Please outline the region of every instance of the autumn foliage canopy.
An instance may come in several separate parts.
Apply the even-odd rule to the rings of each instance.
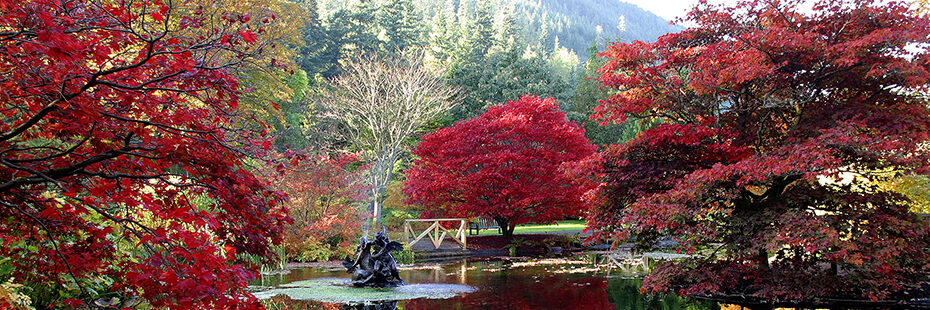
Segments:
[[[130,305],[141,302],[157,308],[244,308],[261,306],[244,287],[257,273],[234,261],[237,254],[267,255],[269,241],[278,239],[286,216],[273,203],[283,197],[246,169],[245,155],[259,155],[272,144],[262,133],[242,129],[247,116],[238,108],[239,88],[231,70],[246,62],[253,62],[269,44],[261,39],[265,28],[274,23],[274,14],[254,15],[219,14],[217,9],[186,1],[0,1],[0,111],[3,119],[0,126],[0,257],[14,268],[10,278],[49,298],[33,306],[42,307],[89,304],[97,301]]]
[[[416,159],[408,171],[404,192],[412,202],[421,204],[434,214],[469,217],[484,216],[495,219],[505,231],[504,236],[511,236],[515,225],[530,222],[548,222],[582,214],[584,207],[581,196],[587,189],[562,172],[564,164],[576,162],[594,153],[596,147],[588,142],[579,126],[566,120],[565,114],[560,111],[555,100],[526,95],[516,101],[510,101],[504,105],[490,108],[486,113],[424,136],[414,152]]]
[[[329,156],[317,156],[299,155],[295,156],[292,164],[279,175],[275,174],[274,186],[287,194],[288,199],[284,204],[293,222],[286,227],[284,235],[284,244],[288,258],[300,261],[328,260],[335,257],[341,257],[349,253],[344,253],[354,249],[357,238],[361,231],[362,216],[357,204],[367,198],[365,191],[369,188],[363,184],[366,171],[370,165],[361,165],[358,154],[346,153]]]
[[[928,173],[927,143],[930,133],[927,86],[930,81],[930,55],[924,47],[930,34],[930,21],[909,10],[907,3],[875,3],[868,1],[819,1],[808,15],[798,8],[802,1],[745,1],[732,8],[701,4],[686,17],[698,26],[660,37],[655,43],[615,43],[600,55],[609,58],[600,80],[615,92],[596,109],[603,121],[623,122],[628,116],[662,121],[630,142],[609,148],[601,154],[603,184],[591,201],[597,205],[587,217],[603,238],[635,238],[642,246],[672,236],[684,251],[706,250],[708,257],[661,265],[644,283],[645,291],[700,295],[729,295],[780,301],[809,301],[819,297],[881,299],[902,297],[918,292],[930,269],[930,225],[909,211],[906,197],[883,189],[876,183],[896,176]]]

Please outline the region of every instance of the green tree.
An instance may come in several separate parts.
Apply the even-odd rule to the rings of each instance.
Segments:
[[[475,52],[481,54],[487,54],[488,52],[495,43],[493,39],[494,33],[493,15],[491,11],[491,3],[487,0],[482,0],[479,4],[472,19],[467,20],[466,27],[466,36],[471,43]]]
[[[597,56],[602,41],[598,39],[588,48],[588,57],[582,66],[581,71],[576,81],[576,87],[568,104],[565,108],[570,119],[582,125],[585,129],[585,135],[593,143],[601,147],[612,144],[622,143],[632,139],[640,132],[651,126],[654,122],[641,120],[633,120],[620,124],[591,119],[591,116],[595,114],[594,108],[598,105],[600,100],[607,99],[610,93],[601,83],[598,79],[600,75],[598,69],[605,65],[608,60]]]
[[[498,52],[514,50],[516,49],[521,41],[516,19],[512,8],[502,10],[496,17],[494,25],[495,34],[494,39],[496,44],[492,50],[492,52]]]
[[[378,35],[380,43],[379,52],[390,54],[395,54],[412,46],[420,46],[424,44],[421,19],[410,0],[391,0],[378,9],[377,15],[378,21],[381,28]]]
[[[485,58],[478,58],[473,61],[456,66],[450,74],[449,80],[451,84],[462,88],[464,96],[462,104],[453,110],[450,116],[452,121],[468,118],[479,114],[489,107],[501,102],[505,102],[509,99],[519,98],[522,94],[537,94],[543,96],[552,97],[562,101],[567,99],[571,90],[570,85],[554,74],[546,61],[537,57],[523,58],[517,50],[495,53]]]
[[[349,59],[368,56],[377,51],[379,44],[376,31],[377,27],[377,8],[372,4],[370,0],[361,0],[349,9],[338,10],[328,19],[329,23],[327,29],[327,31],[334,44],[336,49],[336,61],[342,63]],[[331,77],[340,74],[338,70],[329,74],[324,74],[325,77]]]
[[[454,0],[445,0],[442,8],[430,24],[431,28],[428,35],[428,52],[433,62],[444,68],[449,67],[456,52],[457,30],[458,32],[455,4]]]
[[[461,51],[469,52],[453,63],[447,74],[449,84],[463,88],[462,103],[451,111],[446,121],[447,124],[477,115],[495,104],[518,98],[525,94],[535,94],[565,101],[570,97],[571,85],[555,74],[547,61],[537,56],[528,55],[522,51],[527,47],[525,42],[515,35],[519,30],[515,18],[509,18],[505,15],[499,19],[495,28],[486,7],[478,8],[476,20],[482,22],[465,22],[466,28],[470,28],[472,46],[463,47]]]
[[[564,80],[569,81],[574,80],[580,65],[580,60],[577,54],[568,48],[560,45],[558,37],[556,37],[555,44],[552,51],[548,57],[548,62],[555,74]]]
[[[341,55],[341,45],[334,39],[339,37],[334,37],[329,28],[325,26],[319,12],[320,9],[316,0],[304,0],[302,3],[306,17],[306,25],[302,30],[304,45],[299,48],[296,61],[302,70],[306,72],[309,77],[318,74],[329,77],[338,74],[338,61]]]

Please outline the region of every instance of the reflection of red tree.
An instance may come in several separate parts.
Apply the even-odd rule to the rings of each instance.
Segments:
[[[408,301],[403,305],[405,309],[472,309],[476,308],[485,309],[615,309],[616,307],[609,302],[606,290],[607,280],[603,278],[593,277],[566,278],[562,276],[540,277],[538,283],[526,278],[530,275],[512,275],[508,270],[488,280],[492,286],[488,287],[479,287],[477,292],[451,299],[437,300],[429,300],[421,299]]]
[[[338,304],[325,303],[316,301],[306,300],[298,300],[292,299],[286,295],[279,295],[264,301],[263,302],[267,309],[292,310],[336,310],[340,309]]]

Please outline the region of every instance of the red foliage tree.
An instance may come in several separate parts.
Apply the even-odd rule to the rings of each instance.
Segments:
[[[545,223],[579,214],[584,208],[581,196],[587,188],[575,182],[561,171],[564,164],[580,160],[592,154],[596,148],[588,142],[579,126],[566,120],[565,114],[559,110],[555,100],[527,95],[516,101],[510,101],[505,105],[491,108],[484,114],[424,136],[422,141],[413,152],[417,157],[408,172],[404,190],[412,202],[420,203],[433,212],[455,216],[490,216],[502,227],[504,236],[510,238],[516,225],[529,222]]]
[[[711,257],[662,265],[643,285],[646,291],[668,291],[688,295],[729,294],[779,300],[810,300],[820,297],[887,299],[917,289],[927,277],[930,241],[927,223],[908,211],[906,198],[878,187],[877,182],[896,175],[928,172],[926,145],[930,132],[930,116],[925,95],[930,77],[930,57],[926,49],[905,47],[928,43],[930,21],[911,12],[906,3],[887,3],[822,1],[815,4],[810,15],[797,10],[802,1],[746,1],[731,9],[702,3],[686,17],[699,26],[661,37],[654,43],[616,43],[601,54],[610,60],[602,69],[601,83],[618,91],[596,108],[603,120],[621,122],[628,116],[655,118],[664,121],[626,144],[615,146],[601,154],[604,182],[593,199],[598,203],[589,216],[590,225],[603,230],[599,237],[634,238],[645,246],[664,236],[675,236],[683,250],[694,250],[722,242]]]
[[[267,149],[271,143],[259,134],[246,131],[233,118],[237,116],[238,85],[229,70],[259,54],[267,44],[260,40],[264,28],[273,22],[274,16],[211,15],[211,8],[184,1],[1,1],[0,8],[0,110],[4,116],[0,127],[0,257],[11,258],[14,279],[28,283],[34,293],[50,299],[33,299],[37,307],[113,302],[113,296],[126,305],[141,298],[150,306],[182,309],[261,307],[244,287],[257,273],[233,261],[237,253],[268,255],[268,241],[277,240],[286,217],[273,203],[283,197],[246,169],[245,148]]]
[[[314,258],[321,259],[328,258],[332,253],[341,250],[351,250],[357,237],[361,232],[361,212],[356,204],[365,199],[365,192],[367,188],[363,183],[367,166],[360,166],[360,160],[357,154],[342,154],[334,156],[321,156],[302,159],[288,169],[274,184],[288,195],[288,200],[284,205],[293,221],[285,230],[285,245],[290,258],[297,257],[303,259],[309,258],[308,253],[314,250],[323,250]]]

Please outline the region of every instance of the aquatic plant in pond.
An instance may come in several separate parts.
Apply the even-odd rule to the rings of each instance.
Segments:
[[[355,304],[414,299],[448,299],[459,295],[475,292],[475,288],[467,285],[451,284],[413,284],[396,287],[374,288],[361,288],[353,287],[349,279],[341,278],[319,278],[285,284],[271,290],[255,293],[259,299],[265,299],[280,295],[285,295],[295,300],[311,300],[332,303]]]

